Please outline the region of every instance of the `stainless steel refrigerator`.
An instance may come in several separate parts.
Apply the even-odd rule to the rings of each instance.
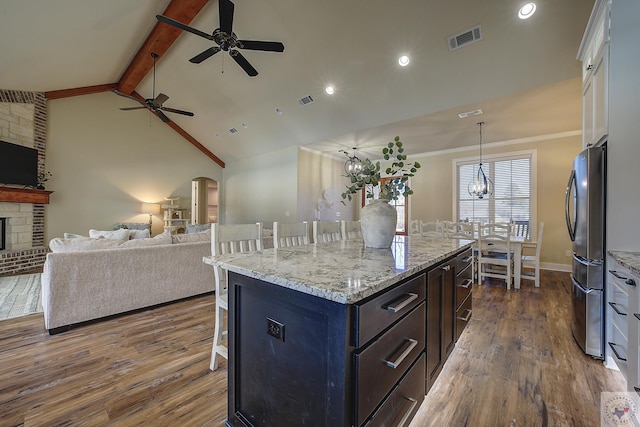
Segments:
[[[606,145],[588,148],[579,154],[575,159],[567,187],[565,202],[566,218],[569,234],[573,243],[572,294],[572,332],[575,339],[585,353],[599,359],[604,357],[604,322],[605,284],[604,275],[605,249],[605,218]]]

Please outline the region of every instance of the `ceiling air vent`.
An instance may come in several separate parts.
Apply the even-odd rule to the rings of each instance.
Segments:
[[[475,27],[458,34],[452,36],[448,38],[448,46],[450,51],[451,51],[483,39],[480,25]]]
[[[477,109],[475,110],[469,111],[461,113],[458,113],[458,117],[462,119],[467,117],[479,115],[483,114],[483,112],[481,109]]]
[[[233,134],[238,133],[238,130],[235,128],[230,128],[229,131],[230,134]]]
[[[298,100],[299,103],[304,106],[310,104],[314,102],[314,99],[310,96],[312,95],[308,95]]]

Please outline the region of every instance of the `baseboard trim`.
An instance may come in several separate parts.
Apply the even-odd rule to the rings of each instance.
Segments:
[[[572,272],[572,265],[563,264],[549,263],[540,263],[540,268],[544,270],[549,270],[565,272]]]

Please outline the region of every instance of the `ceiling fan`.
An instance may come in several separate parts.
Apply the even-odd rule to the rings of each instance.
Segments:
[[[163,122],[170,122],[170,119],[162,112],[164,111],[183,115],[193,117],[194,113],[188,111],[173,109],[162,105],[170,98],[168,96],[160,92],[156,98],[155,93],[155,80],[156,60],[158,57],[158,53],[151,53],[153,60],[153,91],[152,98],[141,100],[133,96],[114,90],[113,92],[121,96],[134,100],[143,105],[139,107],[133,107],[119,108],[124,111],[142,109],[148,109],[155,113]]]
[[[238,65],[240,65],[249,76],[256,76],[258,72],[237,49],[259,50],[263,51],[284,52],[284,45],[280,42],[248,40],[240,40],[232,30],[234,9],[234,4],[229,0],[219,0],[219,11],[220,27],[214,30],[212,34],[208,34],[162,15],[156,15],[157,19],[161,22],[168,24],[215,42],[219,46],[214,46],[193,57],[188,61],[198,64],[222,50],[228,52]]]

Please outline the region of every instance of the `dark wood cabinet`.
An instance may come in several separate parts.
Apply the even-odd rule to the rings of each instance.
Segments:
[[[472,282],[473,256],[472,249],[469,248],[457,256],[455,285],[456,299],[456,310],[455,314],[456,334],[456,342],[471,318],[472,312]]]
[[[428,273],[427,282],[427,305],[426,368],[426,390],[428,391],[440,372],[446,360],[454,347],[456,338],[455,311],[455,282],[456,262],[455,258],[432,268]]]

